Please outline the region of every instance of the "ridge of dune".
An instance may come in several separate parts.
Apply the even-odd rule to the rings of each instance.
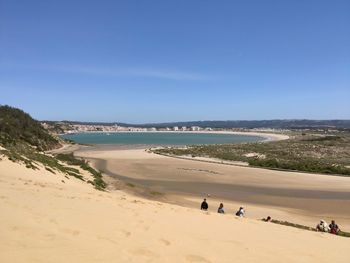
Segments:
[[[266,223],[251,219],[238,219],[230,215],[221,215],[143,199],[120,191],[106,192],[96,191],[92,186],[73,178],[67,180],[59,174],[53,174],[42,169],[35,171],[1,157],[0,166],[0,197],[1,201],[0,230],[2,237],[0,244],[0,262],[169,262],[228,262],[244,260],[244,262],[304,262],[349,262],[350,255],[346,252],[350,244],[349,239],[326,234],[312,232]]]

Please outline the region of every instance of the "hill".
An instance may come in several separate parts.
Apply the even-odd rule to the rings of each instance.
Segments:
[[[12,146],[17,144],[26,143],[40,151],[45,151],[60,147],[61,145],[58,139],[55,138],[46,131],[39,122],[33,119],[30,115],[19,109],[14,108],[9,106],[0,106],[0,143],[4,146]]]
[[[287,129],[295,129],[318,128],[329,128],[346,129],[350,129],[350,120],[309,120],[303,119],[305,120],[238,120],[216,121],[200,121],[178,122],[147,124],[142,126],[149,127],[158,127],[160,128],[165,127],[180,126],[178,127],[184,126],[188,127],[193,126],[198,126],[203,128],[207,127],[218,128],[245,128],[249,129],[258,128],[264,128]]]
[[[220,129],[239,128],[251,129],[258,128],[288,129],[350,129],[350,120],[309,120],[305,119],[289,120],[285,120],[241,120],[213,121],[195,121],[177,122],[155,123],[135,124],[131,124],[115,122],[90,122],[68,121],[42,121],[48,124],[59,133],[66,130],[69,130],[69,125],[99,125],[110,126],[115,125],[127,127],[138,127],[149,128],[151,127],[162,128],[178,126],[178,127],[187,126],[185,127],[197,126],[204,128],[208,127]]]
[[[55,137],[42,127],[41,123],[33,119],[30,115],[19,109],[8,106],[0,106],[0,158],[2,154],[10,160],[14,162],[24,163],[27,168],[36,170],[43,168],[52,173],[62,173],[65,177],[72,176],[95,186],[95,188],[102,190],[107,186],[102,179],[102,174],[98,171],[94,170],[85,160],[75,158],[72,154],[58,154],[54,155],[43,152],[61,147],[65,142],[61,139]],[[92,175],[92,180],[87,180],[81,175],[85,171]]]

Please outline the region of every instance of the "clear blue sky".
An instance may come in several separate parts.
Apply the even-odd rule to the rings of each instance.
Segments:
[[[196,120],[251,120],[285,118],[337,119],[350,119],[350,0],[303,0],[210,1],[202,0],[100,1],[0,0],[0,104],[7,104],[24,109],[38,119],[96,121],[117,121],[135,123]]]

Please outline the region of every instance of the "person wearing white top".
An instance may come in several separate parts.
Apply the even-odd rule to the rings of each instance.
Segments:
[[[330,229],[327,223],[325,222],[327,221],[321,220],[320,219],[320,223],[316,226],[316,230],[318,231],[325,232],[329,232],[330,230]]]
[[[245,212],[244,207],[240,207],[238,211],[236,212],[236,216],[243,217],[244,217]]]

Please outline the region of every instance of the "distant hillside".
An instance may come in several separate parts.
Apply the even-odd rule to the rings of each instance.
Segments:
[[[28,114],[19,109],[8,106],[0,106],[0,147],[0,161],[2,160],[2,156],[6,156],[11,161],[25,164],[27,168],[34,169],[39,169],[39,166],[43,166],[47,170],[53,173],[59,172],[65,175],[64,180],[72,176],[93,185],[96,189],[101,190],[105,189],[106,184],[103,180],[101,172],[94,169],[84,160],[75,158],[73,154],[46,154],[45,151],[57,148],[61,146],[60,141],[51,135],[39,122],[35,120]],[[83,170],[87,171],[92,176],[92,180],[84,178],[82,175]]]
[[[10,145],[17,144],[21,142],[27,143],[31,146],[35,147],[40,151],[44,151],[59,147],[60,146],[59,141],[47,132],[38,121],[35,120],[28,114],[19,109],[14,108],[9,106],[0,106],[0,143],[4,146]]]
[[[199,121],[179,122],[159,123],[137,124],[131,124],[112,122],[114,123],[100,122],[89,122],[67,121],[58,122],[50,121],[44,121],[47,123],[51,124],[51,125],[59,123],[62,127],[65,125],[81,124],[82,125],[104,125],[108,126],[117,125],[121,126],[144,127],[146,128],[151,127],[161,128],[179,126],[179,127],[184,126],[189,127],[194,126],[198,126],[204,128],[208,127],[215,128],[245,128],[249,129],[258,128],[291,129],[333,129],[350,129],[350,120],[308,120],[258,120],[246,121],[242,120],[234,121]]]
[[[239,120],[237,121],[202,121],[180,122],[167,123],[153,124],[146,124],[145,126],[165,127],[178,126],[197,126],[205,128],[205,127],[220,128],[246,128],[250,129],[255,128],[264,128],[287,129],[292,129],[315,128],[331,128],[350,129],[350,120],[253,120],[251,121]]]

